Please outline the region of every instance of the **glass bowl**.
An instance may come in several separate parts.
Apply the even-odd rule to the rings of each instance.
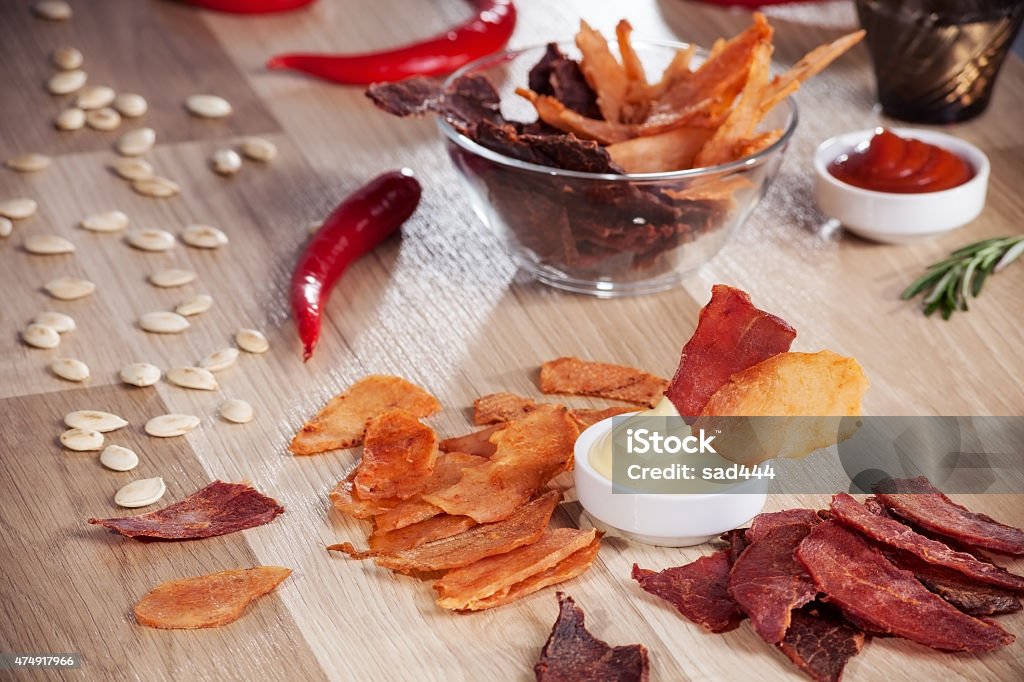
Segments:
[[[737,228],[743,224],[767,190],[778,169],[797,122],[797,109],[790,98],[767,114],[757,131],[783,129],[781,139],[753,156],[713,167],[667,172],[617,175],[572,171],[520,161],[487,148],[462,135],[440,117],[438,123],[452,161],[467,189],[475,213],[502,241],[520,266],[541,282],[563,290],[605,297],[653,293],[677,286],[685,276],[713,258]],[[487,75],[501,95],[503,115],[512,120],[531,121],[537,119],[531,104],[513,92],[528,83],[528,72],[546,51],[544,45],[497,53],[468,64],[448,78],[446,86],[467,72]],[[634,45],[651,79],[656,80],[683,43],[634,40]],[[566,55],[579,57],[573,43],[558,44]],[[698,50],[695,61],[700,62],[708,53]]]

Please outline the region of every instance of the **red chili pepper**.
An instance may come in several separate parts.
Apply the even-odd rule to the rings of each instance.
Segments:
[[[449,73],[476,59],[498,51],[508,42],[516,23],[516,10],[512,0],[471,0],[479,9],[477,15],[467,22],[428,40],[385,51],[347,55],[315,54],[289,54],[274,56],[266,63],[269,69],[294,69],[338,83],[365,85],[377,82],[393,82],[417,75],[439,75]]]
[[[312,238],[295,266],[291,282],[291,303],[294,316],[304,348],[304,361],[311,357],[320,335],[322,310],[334,285],[350,264],[366,254],[400,227],[416,209],[421,195],[421,187],[409,168],[380,175],[345,199],[327,218]]]
[[[282,12],[293,10],[310,4],[316,0],[182,0],[186,3],[204,8],[222,12],[242,14],[258,14]]]

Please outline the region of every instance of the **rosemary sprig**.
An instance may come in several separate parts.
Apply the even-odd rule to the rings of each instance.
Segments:
[[[923,305],[924,315],[929,316],[939,310],[944,320],[948,319],[957,310],[968,310],[967,300],[978,296],[988,275],[1000,271],[1024,253],[1024,235],[994,238],[974,243],[952,252],[950,257],[929,265],[925,273],[911,284],[901,295],[902,300],[908,300],[924,293]]]

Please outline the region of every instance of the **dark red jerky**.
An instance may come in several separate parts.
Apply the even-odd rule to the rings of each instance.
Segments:
[[[730,544],[728,551],[730,564],[734,564],[739,557],[749,544],[745,534],[747,529],[741,528],[728,531],[719,538]]]
[[[89,518],[88,523],[106,527],[128,537],[140,537],[179,540],[205,538],[228,534],[266,524],[284,512],[284,508],[276,501],[244,483],[229,483],[218,480],[182,500],[160,510],[136,516],[104,519]]]
[[[811,530],[811,524],[792,524],[775,528],[750,544],[733,566],[728,579],[728,593],[748,617],[755,631],[768,643],[775,644],[782,640],[790,624],[791,612],[813,600],[818,590],[804,568],[794,557],[794,551]]]
[[[803,508],[795,508],[774,512],[767,512],[759,514],[752,520],[751,525],[746,531],[746,541],[754,542],[764,537],[770,532],[781,527],[794,525],[799,526],[809,526],[819,523],[821,519],[816,510]]]
[[[871,513],[877,516],[880,516],[888,518],[892,518],[892,516],[883,504],[875,496],[868,496],[863,503],[864,507]]]
[[[503,123],[500,111],[500,96],[486,77],[480,74],[468,74],[455,80],[448,89],[444,90],[439,80],[426,77],[415,77],[392,83],[375,83],[366,90],[366,95],[379,108],[388,113],[401,117],[420,116],[432,113],[442,116],[459,132],[473,137],[476,126],[483,121]]]
[[[824,604],[815,602],[793,612],[791,623],[783,640],[777,646],[790,660],[817,682],[838,682],[848,661],[862,650],[866,635],[845,620],[840,613]]]
[[[830,508],[836,520],[878,542],[910,553],[927,563],[948,568],[980,582],[1019,592],[1024,591],[1024,577],[1015,575],[998,566],[980,561],[971,555],[954,551],[945,545],[915,532],[912,528],[895,520],[873,514],[847,493],[840,493],[833,496]]]
[[[699,417],[710,397],[735,373],[788,350],[797,332],[782,319],[754,307],[746,292],[723,285],[714,285],[710,302],[700,312],[696,330],[684,347],[678,369],[665,393],[683,417]]]
[[[816,525],[797,548],[796,557],[804,566],[819,590],[828,595],[828,600],[856,618],[881,631],[900,636],[939,650],[979,652],[991,651],[1014,642],[1014,637],[997,625],[965,614],[925,588],[910,572],[897,568],[878,550],[856,533],[833,521]]]
[[[896,550],[882,550],[886,557],[898,567],[912,572],[925,587],[965,613],[976,616],[989,616],[1015,612],[1023,609],[1019,599],[1013,592],[997,587],[981,584],[962,574],[950,569],[928,563],[909,553]]]
[[[631,576],[644,590],[669,602],[684,616],[709,631],[718,633],[734,630],[745,617],[727,591],[730,567],[729,550],[723,549],[683,566],[669,568],[656,572],[633,565]]]
[[[941,534],[975,547],[1012,555],[1024,555],[1024,530],[1002,524],[983,514],[975,513],[955,503],[935,487],[924,476],[913,479],[886,479],[876,484],[874,491],[879,501],[896,514],[929,531]]]
[[[603,680],[625,682],[646,682],[649,678],[649,666],[647,650],[642,644],[635,644],[612,647],[592,635],[585,627],[583,612],[568,595],[558,591],[559,613],[548,639],[535,666],[535,674],[538,682],[588,682],[592,680]]]
[[[555,43],[549,43],[543,57],[530,71],[528,80],[529,88],[538,94],[552,96],[559,100],[568,108],[588,118],[603,120],[603,116],[597,104],[596,94],[587,83],[578,63],[564,55]]]

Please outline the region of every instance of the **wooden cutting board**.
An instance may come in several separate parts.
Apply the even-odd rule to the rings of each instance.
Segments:
[[[398,373],[432,390],[447,408],[430,423],[444,436],[466,432],[472,398],[499,389],[537,396],[536,368],[543,359],[572,354],[670,373],[714,281],[740,286],[799,330],[797,350],[828,348],[858,357],[873,382],[864,407],[872,414],[1022,414],[1022,266],[991,279],[976,307],[947,323],[924,318],[897,294],[922,266],[968,241],[1020,230],[1024,213],[1023,65],[1013,57],[1005,67],[991,109],[983,118],[951,129],[987,151],[994,166],[988,206],[979,219],[956,234],[909,247],[879,246],[826,230],[810,196],[809,153],[829,135],[879,124],[865,50],[858,48],[798,94],[802,122],[774,187],[744,228],[714,261],[676,291],[637,299],[601,301],[558,293],[527,281],[474,217],[429,121],[397,121],[373,110],[360,91],[262,69],[267,55],[288,49],[371,49],[430,34],[467,16],[462,1],[441,2],[322,0],[310,9],[279,17],[232,18],[157,0],[79,0],[70,23],[33,19],[25,1],[0,6],[0,155],[39,151],[55,157],[51,168],[31,176],[0,169],[0,197],[32,196],[40,211],[0,242],[0,557],[0,652],[81,652],[88,679],[296,678],[446,680],[527,679],[557,612],[553,589],[491,612],[455,616],[434,606],[430,585],[327,553],[325,544],[364,537],[365,528],[332,512],[325,495],[356,458],[352,451],[296,459],[284,449],[294,430],[329,397],[368,372]],[[586,611],[589,629],[612,644],[643,642],[651,652],[652,680],[803,679],[746,626],[723,636],[708,635],[638,589],[628,577],[632,562],[657,569],[690,561],[709,549],[662,550],[608,537],[592,570],[564,587]],[[352,268],[334,294],[317,357],[303,365],[284,292],[292,262],[308,231],[346,194],[378,172],[403,165],[415,167],[425,187],[423,203],[403,234]],[[216,479],[248,480],[283,503],[288,513],[268,526],[225,537],[187,543],[139,543],[85,525],[86,517],[118,515],[112,494],[129,479],[164,476],[171,502]],[[151,109],[141,122],[159,132],[151,163],[183,186],[181,196],[165,201],[142,198],[106,170],[116,133],[58,133],[50,123],[65,101],[45,93],[49,50],[66,43],[83,50],[90,82],[146,95]],[[139,596],[161,581],[261,563],[291,566],[294,575],[230,627],[198,632],[156,631],[135,625],[129,611]],[[876,640],[848,666],[847,679],[1012,679],[1024,676],[1022,644],[985,657],[941,655],[901,640]],[[120,366],[144,360],[164,368],[190,364],[222,346],[243,326],[265,330],[273,346],[266,356],[243,355],[211,395],[167,385],[129,390],[116,380]],[[708,43],[745,25],[745,14],[687,2],[643,0],[628,7],[637,35]],[[88,213],[118,208],[135,224],[177,231],[192,221],[217,225],[232,239],[222,251],[202,252],[181,245],[164,255],[129,249],[118,236],[88,233],[75,226]],[[132,425],[108,439],[137,450],[143,463],[129,475],[106,471],[92,454],[65,453],[56,443],[65,412],[98,408],[123,415]],[[608,32],[625,5],[521,2],[517,46],[568,37],[581,16]],[[853,14],[846,2],[776,14],[776,59],[784,64],[849,27]],[[247,134],[261,134],[279,146],[281,156],[269,166],[249,163],[231,180],[216,176],[206,167],[210,152]],[[181,336],[155,337],[135,328],[136,317],[204,291],[215,304]],[[53,352],[31,349],[18,342],[19,329],[44,308],[68,312],[79,324]],[[156,441],[141,431],[147,417],[170,411],[198,414],[203,424],[188,438]],[[39,287],[57,275],[84,275],[99,285],[91,299],[67,303],[50,301]],[[199,91],[225,96],[236,114],[218,122],[190,118],[181,102]],[[61,233],[79,247],[72,256],[32,257],[20,248],[26,234]],[[1024,525],[1024,505],[1017,496],[974,496],[969,505],[1015,525]],[[196,270],[199,281],[182,289],[161,291],[144,283],[149,272],[172,265]],[[79,357],[93,370],[88,384],[73,386],[50,375],[46,365],[58,356]],[[253,403],[256,421],[242,427],[218,420],[215,409],[229,396]],[[826,504],[827,496],[776,496],[768,508]],[[591,525],[571,501],[557,513],[556,524]],[[1001,618],[1008,630],[1024,635],[1024,615]]]

